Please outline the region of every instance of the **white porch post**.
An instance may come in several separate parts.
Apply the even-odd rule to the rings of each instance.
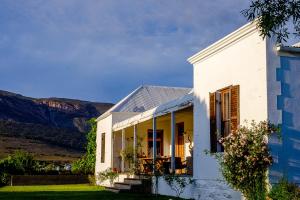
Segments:
[[[135,123],[134,127],[133,140],[133,145],[134,155],[133,160],[134,158],[134,164],[136,162],[137,156],[137,126]]]
[[[121,145],[123,146],[121,147],[123,152],[125,151],[125,129],[122,129],[122,144]],[[121,170],[123,173],[125,170],[125,161],[124,157],[122,157]]]
[[[111,146],[111,156],[110,154],[111,160],[111,167],[113,170],[114,166],[114,140],[115,136],[113,131],[111,131],[111,142],[110,140],[111,144],[110,142]]]
[[[175,173],[175,125],[176,121],[175,118],[175,114],[173,110],[171,113],[171,172],[174,173]]]
[[[155,173],[155,164],[157,152],[156,141],[157,136],[156,131],[156,127],[157,129],[156,124],[156,117],[153,117],[153,170]]]

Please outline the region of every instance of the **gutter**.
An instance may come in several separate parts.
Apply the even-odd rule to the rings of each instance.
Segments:
[[[283,46],[279,46],[275,48],[277,49],[276,50],[279,52],[286,52],[300,54],[300,48],[296,47]]]

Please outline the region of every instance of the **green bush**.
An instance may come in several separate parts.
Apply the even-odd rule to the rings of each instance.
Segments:
[[[272,125],[265,121],[257,123],[253,121],[250,125],[241,126],[235,131],[220,140],[224,148],[224,154],[216,154],[221,167],[221,171],[224,178],[229,185],[243,193],[247,200],[265,200],[267,195],[267,171],[272,162],[272,158],[269,151],[267,139],[270,134],[274,132],[280,132],[279,127]]]
[[[14,154],[10,155],[6,158],[0,160],[0,185],[6,185],[9,180],[10,175],[15,175],[32,174],[36,172],[37,168],[37,161],[34,160],[32,155],[29,153],[22,151],[16,151]]]
[[[297,185],[293,183],[289,183],[286,179],[283,179],[279,181],[279,183],[273,186],[269,194],[269,197],[273,200],[299,200],[300,198],[300,189]]]
[[[0,176],[0,186],[3,186],[8,184],[10,179],[10,175],[6,173],[2,173],[1,171]]]
[[[94,174],[95,169],[96,149],[96,135],[97,123],[95,118],[93,118],[88,121],[88,122],[91,128],[89,132],[88,132],[86,136],[87,142],[86,149],[86,153],[83,157],[76,161],[72,164],[72,172],[78,174]]]
[[[16,151],[14,154],[10,155],[6,158],[0,161],[0,171],[3,172],[16,175],[29,174],[33,173],[35,171],[36,167],[35,168],[36,162],[31,154],[23,151]]]
[[[97,185],[96,184],[96,180],[94,175],[88,175],[89,184],[93,186]]]

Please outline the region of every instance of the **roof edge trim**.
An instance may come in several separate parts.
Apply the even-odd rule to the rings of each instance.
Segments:
[[[199,61],[221,50],[225,47],[232,43],[249,34],[257,30],[258,32],[256,25],[256,21],[253,21],[248,23],[231,33],[204,49],[190,57],[187,60],[189,63],[194,64]]]
[[[275,48],[277,49],[276,50],[279,52],[284,52],[295,53],[299,54],[300,52],[300,48],[296,47],[284,46],[279,46]]]

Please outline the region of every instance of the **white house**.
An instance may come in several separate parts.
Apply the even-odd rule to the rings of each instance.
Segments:
[[[240,193],[229,188],[222,180],[217,161],[213,157],[206,155],[205,150],[222,151],[222,147],[217,141],[214,134],[218,129],[224,136],[246,120],[269,120],[274,123],[282,125],[282,141],[270,137],[269,141],[274,159],[274,163],[270,170],[270,181],[272,182],[283,176],[294,182],[300,183],[300,52],[300,48],[295,47],[277,46],[269,39],[263,40],[258,31],[255,23],[249,23],[191,57],[187,60],[193,65],[194,73],[194,89],[178,88],[154,87],[148,86],[139,88],[117,104],[109,111],[98,118],[97,133],[97,148],[96,173],[111,167],[121,172],[125,172],[128,168],[125,161],[120,158],[120,151],[131,145],[134,151],[134,159],[140,159],[144,162],[143,169],[146,173],[151,169],[147,168],[147,163],[157,159],[176,172],[192,177],[196,182],[185,190],[183,196],[187,198],[204,199],[241,199]],[[158,194],[174,195],[166,183],[161,178],[158,183]],[[147,92],[150,87],[152,92]]]

